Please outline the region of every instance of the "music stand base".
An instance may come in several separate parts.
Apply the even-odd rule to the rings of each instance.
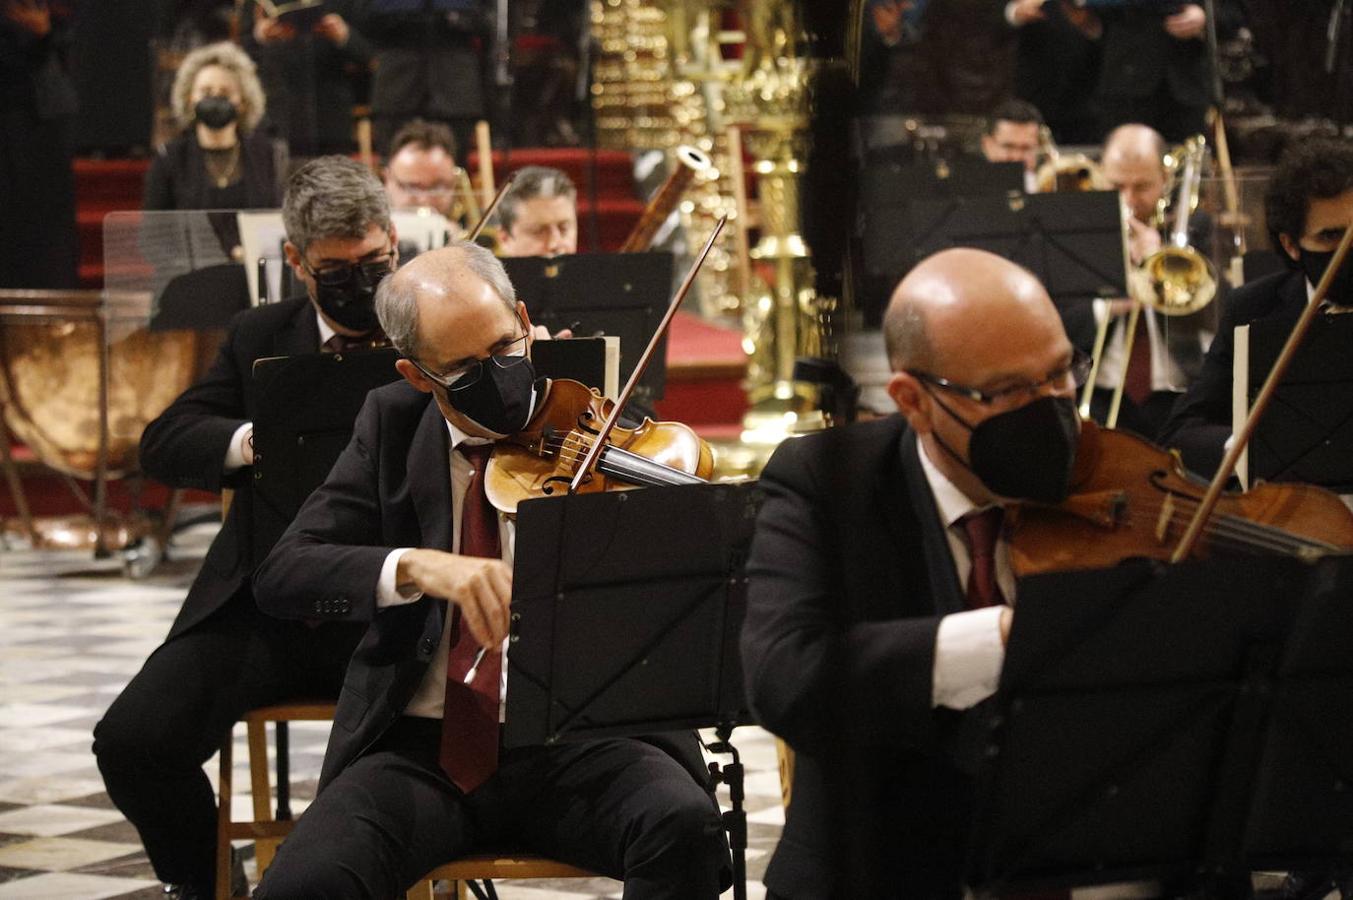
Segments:
[[[721,782],[728,785],[731,809],[722,814],[723,825],[728,836],[732,855],[734,900],[746,900],[747,895],[746,882],[747,819],[744,802],[744,768],[737,750],[730,740],[732,731],[735,726],[724,724],[716,727],[717,742],[705,745],[711,753],[731,755],[733,761],[722,766],[717,762],[709,763],[712,789]]]

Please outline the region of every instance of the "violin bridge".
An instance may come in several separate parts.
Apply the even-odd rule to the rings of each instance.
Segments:
[[[1156,523],[1155,536],[1158,544],[1164,545],[1169,537],[1169,528],[1174,516],[1175,508],[1173,494],[1165,493],[1160,512]]]

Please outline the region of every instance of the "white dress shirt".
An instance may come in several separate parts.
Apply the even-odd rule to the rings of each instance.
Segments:
[[[1144,307],[1140,315],[1146,320],[1147,336],[1151,350],[1151,391],[1185,392],[1188,387],[1187,377],[1170,353],[1167,340],[1168,321],[1162,325],[1162,318],[1148,307]],[[1127,315],[1118,318],[1121,325],[1106,341],[1095,386],[1114,391],[1124,374]],[[1096,325],[1101,326],[1108,313],[1108,302],[1096,299],[1093,306]],[[1205,353],[1213,337],[1212,331],[1198,330],[1197,337],[1201,350]]]
[[[430,664],[404,713],[408,715],[438,719],[442,718],[449,651],[450,630],[454,612],[449,603],[441,637]],[[470,459],[455,451],[463,443],[469,445],[492,443],[488,440],[470,437],[447,421],[451,451],[449,455],[451,482],[453,546],[460,548],[460,521],[466,492],[474,472]],[[399,548],[387,555],[378,581],[376,602],[378,609],[411,603],[423,597],[421,590],[401,594],[396,583],[397,566],[401,557],[412,548]],[[515,540],[515,524],[500,513],[498,519],[503,561],[512,566]],[[507,640],[502,644],[503,661],[500,680],[500,722],[503,715],[506,692],[507,670],[506,658]]]
[[[932,694],[932,704],[957,709],[966,709],[995,694],[1005,653],[1000,634],[1001,605],[949,614],[941,619],[936,639]],[[972,564],[962,519],[979,508],[935,466],[919,442],[917,449],[923,471],[930,486],[955,564],[960,585],[966,585]],[[997,582],[1007,602],[1014,603],[1015,581],[1006,540],[1001,536],[996,543],[995,562]]]

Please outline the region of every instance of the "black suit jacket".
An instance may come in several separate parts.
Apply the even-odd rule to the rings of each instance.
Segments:
[[[211,208],[210,192],[211,186],[207,173],[205,157],[192,129],[159,147],[146,176],[143,208],[147,210],[190,210]],[[271,139],[257,131],[242,136],[241,143],[242,180],[246,199],[241,208],[262,209],[279,207],[281,202],[280,176],[277,170],[277,151]]]
[[[376,589],[382,567],[391,550],[405,546],[451,550],[453,543],[449,437],[445,419],[429,396],[400,381],[371,392],[356,422],[353,438],[336,463],[324,485],[308,498],[294,521],[257,572],[255,592],[261,607],[274,616],[371,623],[352,659],[340,697],[320,779],[321,790],[403,714],[438,647],[448,606],[446,599],[425,596],[413,603],[376,612]],[[644,738],[668,752],[704,785],[708,776],[693,732]]]
[[[1287,271],[1264,277],[1245,285],[1231,294],[1217,334],[1211,345],[1198,378],[1176,404],[1161,433],[1160,442],[1166,447],[1179,449],[1188,468],[1209,478],[1219,468],[1226,441],[1232,433],[1232,411],[1234,332],[1235,327],[1263,320],[1294,325],[1308,301],[1305,275],[1298,271]]]
[[[487,44],[488,35],[484,25],[486,8],[482,0],[465,4],[467,8],[453,13],[438,13],[429,8],[413,13],[382,11],[377,0],[366,0],[363,13],[355,18],[358,25],[375,46],[377,65],[371,88],[372,115],[380,117],[408,117],[422,115],[437,118],[463,118],[483,115],[486,99],[478,42]],[[459,148],[459,153],[468,154],[468,148]]]
[[[1168,13],[1150,9],[1128,7],[1120,9],[1106,9],[1099,12],[1104,26],[1099,94],[1107,98],[1145,98],[1153,95],[1163,80],[1167,83],[1170,95],[1182,106],[1203,107],[1211,101],[1212,85],[1206,42],[1200,38],[1184,40],[1175,39],[1164,30],[1163,23]],[[1220,0],[1215,5],[1218,34],[1226,38],[1237,30],[1243,19],[1243,13],[1227,0]],[[1180,7],[1195,0],[1181,0],[1176,7]]]
[[[342,16],[349,24],[349,39],[341,48],[320,35],[300,34],[293,40],[261,45],[254,39],[252,28],[245,29],[241,44],[258,63],[268,102],[267,119],[273,123],[275,131],[286,140],[293,156],[307,156],[328,153],[347,153],[356,147],[353,137],[353,106],[359,102],[359,89],[369,74],[373,48],[366,38],[352,23],[357,12],[358,0],[329,0],[329,10]]]
[[[953,743],[978,712],[960,714],[932,708],[934,647],[941,616],[964,609],[964,594],[918,453],[917,439],[896,415],[785,442],[761,474],[765,497],[750,555],[748,608],[742,634],[742,652],[749,702],[763,725],[786,740],[796,751],[795,775],[785,830],[764,879],[771,891],[789,898],[866,897],[958,897],[971,808],[971,780],[956,763]]]
[[[236,490],[229,512],[170,631],[171,638],[201,621],[238,593],[249,589],[248,578],[258,561],[252,558],[253,470],[247,466],[227,476],[223,474],[223,464],[230,439],[239,426],[254,419],[255,409],[249,385],[254,362],[260,358],[318,352],[319,333],[314,306],[304,297],[243,311],[234,318],[212,367],[200,381],[182,394],[169,408],[146,427],[140,443],[140,462],[145,473],[170,486],[219,492],[224,486]]]

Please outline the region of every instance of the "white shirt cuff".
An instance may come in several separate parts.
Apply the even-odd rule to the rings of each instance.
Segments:
[[[413,548],[400,548],[390,552],[384,561],[377,585],[376,604],[378,609],[411,603],[423,597],[423,591],[411,590],[402,593],[396,584],[398,564],[403,555]]]
[[[1007,23],[1012,26],[1018,27],[1015,18],[1014,12],[1017,4],[1015,0],[1011,0],[1006,5],[1004,9],[1004,17]]]
[[[224,473],[231,473],[245,466],[244,448],[246,441],[252,437],[252,422],[246,422],[237,428],[232,436],[226,452],[223,469]]]
[[[1000,605],[948,615],[942,618],[937,633],[933,680],[933,705],[962,710],[973,706],[996,692],[1004,657],[1004,648],[1000,633],[1000,620],[1004,607]]]

